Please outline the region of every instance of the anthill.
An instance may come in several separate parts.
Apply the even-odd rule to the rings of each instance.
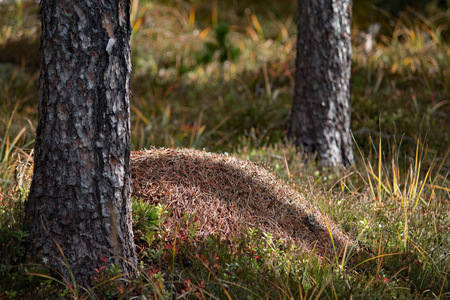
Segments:
[[[345,246],[351,244],[352,240],[327,217],[309,203],[304,197],[267,170],[253,163],[230,156],[186,149],[154,149],[132,152],[131,167],[133,179],[133,196],[138,197],[149,203],[161,203],[167,206],[170,212],[168,228],[175,228],[185,214],[194,215],[199,226],[198,235],[205,236],[218,233],[225,239],[233,235],[238,235],[248,228],[257,227],[262,231],[271,233],[276,239],[282,239],[287,242],[293,242],[308,252],[314,249],[320,257],[335,256],[330,236],[331,231],[337,251],[342,253]]]

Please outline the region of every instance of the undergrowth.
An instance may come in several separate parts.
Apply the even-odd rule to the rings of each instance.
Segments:
[[[168,209],[161,205],[149,205],[138,199],[133,199],[133,226],[140,264],[137,269],[139,276],[130,280],[122,278],[119,269],[100,267],[93,276],[95,286],[89,292],[74,298],[80,299],[87,296],[94,298],[103,296],[125,298],[140,295],[152,296],[157,299],[177,297],[187,299],[273,299],[290,298],[294,299],[368,297],[372,299],[387,298],[407,299],[438,298],[448,296],[448,238],[448,202],[434,194],[431,202],[406,206],[394,197],[385,197],[381,205],[370,191],[358,192],[349,187],[347,178],[343,188],[347,193],[331,193],[315,187],[307,191],[311,201],[336,219],[354,213],[352,218],[345,220],[357,238],[360,250],[347,249],[344,257],[335,264],[322,263],[312,252],[308,254],[301,251],[293,244],[287,244],[256,228],[243,232],[241,236],[224,240],[218,235],[203,237],[196,234],[199,225],[193,216],[185,215],[181,222],[186,222],[190,225],[177,224],[173,227],[167,227]],[[9,298],[51,295],[73,298],[75,294],[71,286],[58,284],[42,268],[20,264],[20,257],[23,252],[22,243],[27,233],[20,230],[23,217],[23,195],[15,199],[11,193],[2,198],[1,233],[2,249],[1,274],[3,279],[0,289],[0,295]],[[430,195],[432,188],[424,188],[423,196]],[[336,205],[342,209],[335,210]],[[183,231],[178,228],[189,228]]]

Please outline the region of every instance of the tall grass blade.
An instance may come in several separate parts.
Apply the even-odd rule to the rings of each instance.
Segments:
[[[333,237],[330,226],[329,225],[326,219],[324,214],[321,212],[322,217],[327,227],[328,232],[332,243],[333,249],[335,255],[336,261],[336,265],[339,270],[339,256],[336,249]]]
[[[388,253],[386,254],[378,255],[365,260],[359,263],[350,269],[350,271],[353,270],[359,266],[363,264],[372,260],[381,258],[396,255],[400,255],[405,253]]]
[[[254,13],[251,14],[251,19],[254,26],[261,40],[264,41],[265,39],[264,33],[262,28],[258,20],[258,19]]]
[[[413,210],[414,211],[416,210],[419,200],[423,191],[424,187],[434,165],[434,162],[433,164],[428,170],[426,174],[422,184],[418,193],[417,194],[415,204]]]
[[[378,183],[377,187],[378,195],[378,200],[381,204],[382,203],[381,186],[381,179],[382,173],[381,175],[382,165],[382,158],[381,139],[381,135],[379,139],[378,159],[378,177],[377,179]]]

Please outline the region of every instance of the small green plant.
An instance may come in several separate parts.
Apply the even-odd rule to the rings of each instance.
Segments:
[[[214,55],[218,52],[218,59],[221,64],[227,61],[232,61],[237,58],[240,53],[239,48],[231,44],[228,37],[229,31],[229,25],[223,24],[218,24],[213,28],[214,36],[214,42],[206,42],[203,52],[198,53],[196,57],[198,64],[207,64],[213,61]]]
[[[133,231],[138,234],[140,239],[143,239],[147,244],[151,245],[155,239],[155,234],[160,230],[167,212],[161,204],[155,205],[151,205],[145,202],[141,199],[133,198],[132,201],[132,209]]]

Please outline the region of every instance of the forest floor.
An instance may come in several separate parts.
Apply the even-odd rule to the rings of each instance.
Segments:
[[[354,10],[352,85],[352,127],[355,143],[356,164],[348,169],[324,169],[313,155],[299,152],[285,141],[293,94],[296,38],[295,1],[273,4],[268,0],[252,6],[251,1],[222,1],[217,9],[212,1],[133,1],[131,14],[133,28],[132,47],[132,88],[131,117],[133,185],[133,222],[140,264],[139,278],[127,279],[117,269],[100,268],[95,276],[96,288],[80,292],[64,281],[56,282],[45,269],[20,263],[27,232],[22,230],[23,208],[31,177],[32,152],[37,119],[39,64],[39,7],[31,2],[0,3],[0,299],[35,298],[129,298],[135,296],[160,299],[276,299],[349,298],[444,299],[450,297],[450,73],[450,10],[420,13],[410,8],[395,17],[380,9],[368,8]],[[367,31],[371,24],[380,24],[380,32],[371,39]]]

